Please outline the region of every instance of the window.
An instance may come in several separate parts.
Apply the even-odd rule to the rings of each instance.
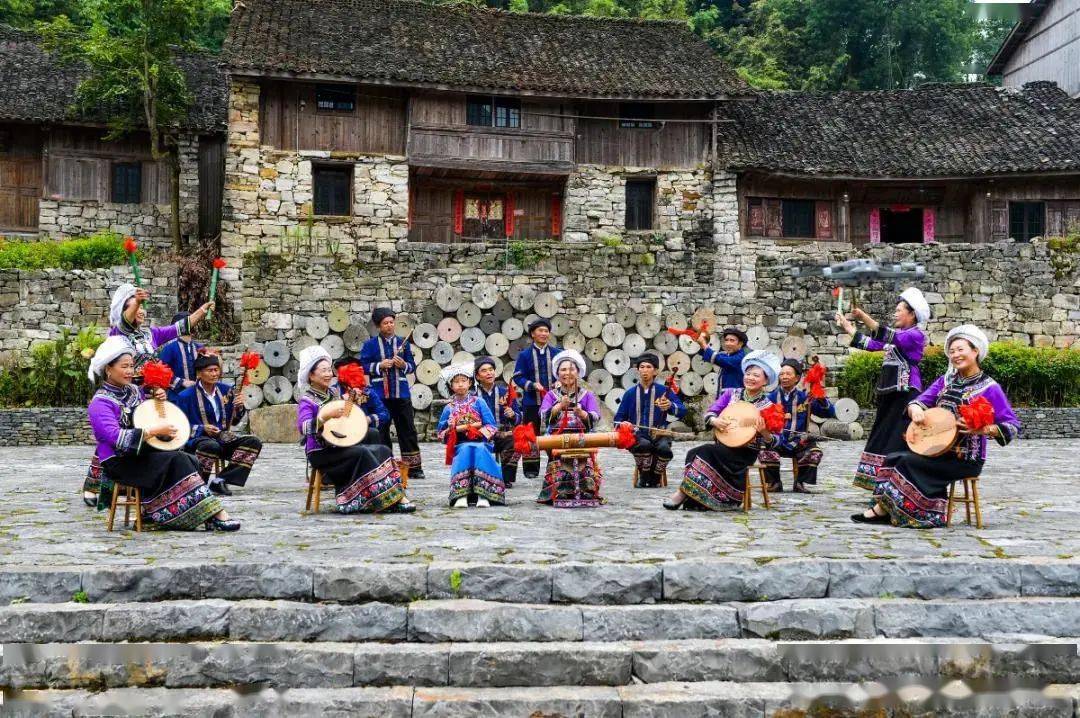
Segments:
[[[653,121],[654,115],[654,106],[642,103],[625,103],[620,106],[620,117],[619,124],[620,128],[653,129],[659,124]]]
[[[346,216],[351,214],[351,202],[352,168],[343,166],[317,166],[313,168],[314,212],[317,215]]]
[[[466,119],[468,125],[475,126],[513,128],[521,128],[521,111],[520,100],[513,98],[482,96],[467,96]]]
[[[1029,241],[1034,237],[1044,236],[1046,210],[1044,202],[1009,202],[1009,234],[1016,241]]]
[[[784,237],[801,237],[806,238],[815,236],[815,202],[808,200],[782,200],[782,232]]]
[[[653,228],[653,207],[656,183],[656,179],[636,179],[626,181],[626,229],[631,231],[636,230],[648,230]]]
[[[356,87],[345,85],[317,85],[316,90],[316,107],[319,112],[332,112],[351,113],[355,111],[356,103]]]
[[[11,151],[11,134],[9,130],[0,130],[0,153],[7,153]]]
[[[112,178],[111,199],[112,203],[141,203],[142,166],[140,162],[117,162],[112,165]]]

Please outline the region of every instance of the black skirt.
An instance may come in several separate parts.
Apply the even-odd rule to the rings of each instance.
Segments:
[[[910,423],[910,419],[907,414],[907,405],[918,396],[918,391],[913,388],[903,392],[891,392],[877,395],[875,419],[858,463],[853,482],[856,487],[873,491],[878,480],[877,475],[887,456],[893,453],[906,450],[907,446],[904,435]]]
[[[696,447],[688,452],[680,491],[691,500],[711,510],[719,510],[741,505],[744,499],[746,471],[757,460],[759,449],[750,447],[734,448],[716,442]]]
[[[194,530],[224,509],[222,502],[210,492],[199,474],[195,458],[181,451],[158,451],[144,448],[140,453],[111,457],[102,463],[103,473],[111,481],[141,489],[141,509],[144,519],[163,528],[178,530]]]
[[[381,444],[370,445],[362,443],[351,447],[329,447],[314,451],[308,455],[311,465],[322,472],[334,485],[338,512],[347,514],[358,513],[376,513],[387,509],[405,499],[400,473],[393,461],[391,449]]]
[[[874,490],[876,499],[889,513],[893,525],[912,528],[930,528],[943,527],[946,522],[948,489],[955,481],[979,476],[983,467],[983,462],[962,460],[953,452],[937,457],[927,457],[908,451],[889,454],[878,473],[878,482]]]

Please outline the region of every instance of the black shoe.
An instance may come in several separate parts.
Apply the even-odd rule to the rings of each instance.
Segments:
[[[781,493],[784,491],[782,483],[778,482],[773,483],[768,483],[767,488],[768,492],[773,493]]]
[[[386,510],[392,513],[414,513],[417,509],[416,505],[410,502],[405,501],[401,501]]]
[[[222,496],[231,496],[232,492],[228,488],[226,484],[222,481],[211,481],[209,484],[209,488],[212,493]]]
[[[409,471],[409,480],[415,479],[420,480],[425,479],[425,475],[422,468],[416,468]]]
[[[684,507],[687,501],[685,498],[683,502],[677,503],[673,502],[669,499],[665,499],[662,504],[665,509],[672,510],[678,510]]]
[[[890,518],[887,514],[882,516],[876,515],[873,517],[867,517],[862,513],[859,513],[851,515],[851,520],[856,523],[869,524],[881,524],[890,523]]]
[[[96,508],[98,501],[98,497],[96,493],[91,496],[87,496],[85,492],[82,499],[86,506],[92,508]]]
[[[234,532],[240,529],[240,522],[232,519],[226,520],[219,519],[215,517],[206,521],[204,525],[207,531]]]
[[[800,482],[796,482],[793,487],[793,492],[807,494],[812,496],[814,492],[811,492],[804,483]]]

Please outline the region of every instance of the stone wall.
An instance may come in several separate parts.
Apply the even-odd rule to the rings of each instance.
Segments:
[[[1034,407],[1014,407],[1014,411],[1022,424],[1021,439],[1080,439],[1080,407],[1058,408]],[[867,432],[873,424],[876,412],[872,408],[860,412],[859,422]]]
[[[86,407],[57,408],[0,409],[0,446],[73,445],[92,444],[92,433],[88,422]]]
[[[0,359],[14,358],[27,351],[35,341],[56,339],[62,328],[76,329],[91,325],[107,326],[111,294],[120,283],[134,281],[129,266],[92,270],[0,270]],[[158,324],[167,322],[177,310],[177,267],[172,263],[145,261],[141,267],[144,285],[150,288],[153,296],[148,308],[151,319]]]

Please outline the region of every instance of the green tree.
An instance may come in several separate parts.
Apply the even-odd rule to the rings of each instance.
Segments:
[[[178,53],[195,51],[200,25],[194,4],[186,0],[96,0],[88,28],[79,28],[64,14],[38,26],[46,48],[57,52],[63,61],[83,63],[89,71],[76,90],[76,106],[81,112],[93,116],[104,115],[109,127],[106,140],[144,129],[149,131],[149,149],[154,160],[167,162],[172,174],[171,201],[172,240],[175,248],[180,250],[179,193],[179,167],[177,151],[177,131],[190,106],[191,98],[184,74],[176,62]]]
[[[76,24],[85,24],[82,0],[0,0],[0,23],[24,29],[31,29],[36,22],[49,20],[60,15],[66,16]]]

